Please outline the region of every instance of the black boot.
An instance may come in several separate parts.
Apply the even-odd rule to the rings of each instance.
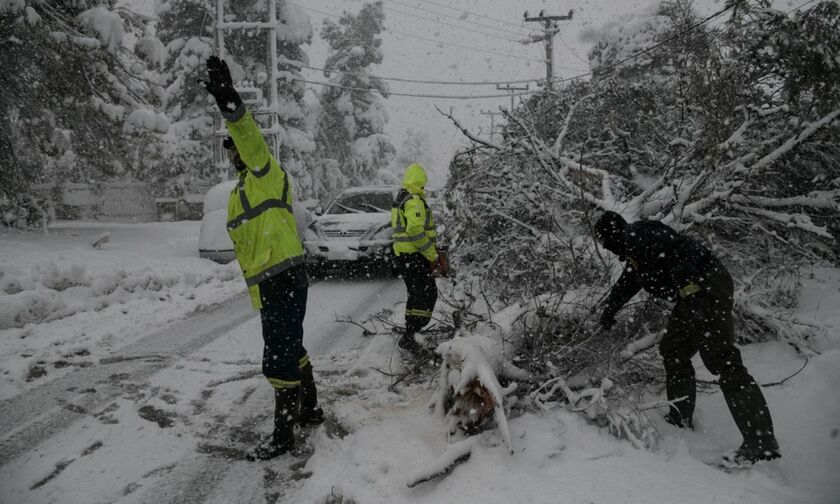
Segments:
[[[414,339],[415,332],[413,331],[406,330],[398,341],[398,347],[402,356],[406,359],[424,359],[432,356],[433,354],[430,350],[425,348]]]
[[[291,451],[294,447],[294,433],[293,428],[295,415],[297,410],[299,390],[295,388],[286,388],[282,389],[275,389],[275,400],[274,429],[272,435],[267,439],[263,441],[247,454],[248,460],[268,460]]]
[[[664,420],[668,423],[676,427],[689,430],[693,430],[693,422],[691,418],[683,418],[679,410],[673,407],[669,411],[664,417]]]
[[[300,411],[297,420],[297,424],[304,427],[320,425],[324,420],[324,414],[322,409],[318,407],[317,394],[317,389],[314,380],[312,364],[308,362],[305,366],[301,368],[301,372],[302,378],[300,390]]]
[[[696,386],[693,366],[689,362],[688,365],[672,365],[671,368],[666,370],[666,391],[668,400],[673,401],[684,398],[670,406],[669,412],[665,415],[664,419],[669,423],[680,428],[693,429],[693,413],[695,408],[696,398]]]
[[[769,410],[760,388],[744,369],[744,376],[726,377],[721,376],[721,388],[732,416],[743,437],[743,443],[738,449],[724,456],[724,461],[737,465],[749,465],[761,460],[771,460],[781,457],[778,443],[775,437],[773,425]]]

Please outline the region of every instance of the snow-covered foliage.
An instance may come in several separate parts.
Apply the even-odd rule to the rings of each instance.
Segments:
[[[135,145],[149,138],[124,133],[123,124],[135,109],[147,109],[154,100],[154,86],[136,73],[138,61],[129,50],[124,52],[127,34],[137,35],[138,28],[125,20],[126,11],[110,9],[97,1],[75,1],[71,2],[3,2],[0,8],[0,29],[4,34],[0,43],[0,63],[4,70],[0,80],[0,112],[4,119],[0,125],[0,192],[13,200],[24,194],[31,183],[48,180],[60,184],[67,182],[93,182],[110,177],[124,175],[122,159],[131,155]],[[77,161],[69,165],[63,161],[72,157]]]
[[[432,146],[430,136],[426,132],[408,128],[406,131],[404,140],[400,147],[394,160],[393,173],[402,174],[403,170],[408,166],[414,163],[419,163],[429,171],[432,164]],[[434,177],[430,176],[430,179]]]
[[[388,117],[382,97],[387,98],[388,92],[386,84],[381,80],[370,75],[369,66],[383,62],[380,33],[384,30],[384,11],[381,1],[365,4],[357,14],[344,13],[338,21],[325,20],[321,36],[328,44],[331,52],[325,64],[325,73],[331,85],[325,87],[320,96],[320,113],[317,136],[321,157],[327,165],[336,164],[351,186],[390,181],[384,173],[392,158],[395,150],[385,133]]]
[[[171,122],[165,143],[155,156],[160,162],[159,181],[172,186],[168,189],[161,188],[163,192],[184,193],[189,179],[216,181],[219,175],[212,158],[213,124],[211,113],[215,108],[215,104],[198,82],[199,78],[206,78],[206,59],[214,53],[213,42],[213,25],[215,21],[215,2],[210,0],[166,0],[157,5],[158,20],[155,35],[146,37],[138,42],[136,49],[155,54],[158,43],[165,48],[163,70],[157,75],[162,88],[161,104]]]
[[[697,18],[684,3],[668,3],[629,24],[609,26],[591,56],[596,75],[591,81],[571,83],[553,92],[538,94],[509,115],[501,144],[486,142],[465,131],[479,148],[461,153],[453,160],[446,195],[449,212],[447,233],[461,277],[464,272],[497,310],[525,298],[543,299],[534,309],[537,317],[523,317],[519,325],[522,353],[533,357],[530,370],[560,377],[581,376],[590,386],[609,377],[626,398],[643,393],[644,387],[661,380],[652,351],[629,362],[620,355],[630,340],[660,334],[667,307],[653,302],[632,304],[622,311],[621,329],[609,335],[597,329],[598,302],[621,263],[595,247],[590,228],[602,210],[619,211],[629,220],[658,219],[708,244],[735,276],[739,337],[746,340],[782,339],[805,351],[821,334],[791,315],[802,264],[838,260],[840,223],[840,156],[836,140],[840,134],[840,52],[840,5],[827,1],[789,15],[769,9],[765,2],[742,4],[720,28],[697,24]],[[654,51],[617,67],[611,66],[629,55],[623,46],[633,43],[637,49],[664,43]],[[645,441],[645,430],[631,430],[635,439]]]
[[[76,16],[79,23],[84,27],[86,31],[95,33],[102,45],[108,52],[115,53],[117,49],[121,46],[123,41],[124,31],[122,20],[118,14],[100,6],[85,11]]]

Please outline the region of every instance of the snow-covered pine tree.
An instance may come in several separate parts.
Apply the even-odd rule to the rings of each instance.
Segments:
[[[213,122],[211,112],[215,106],[199,83],[199,79],[206,78],[205,60],[214,53],[215,0],[164,0],[157,7],[158,20],[156,34],[148,36],[138,42],[138,48],[155,48],[159,42],[165,49],[165,61],[163,70],[158,77],[163,87],[162,106],[172,123],[163,148],[156,156],[160,164],[155,178],[159,185],[159,193],[184,192],[192,182],[219,180],[220,173],[213,163]]]
[[[388,117],[382,97],[387,98],[389,90],[383,81],[371,75],[369,66],[381,63],[383,59],[381,33],[384,29],[384,12],[381,1],[365,4],[357,14],[345,12],[337,23],[326,19],[320,36],[328,43],[331,52],[325,64],[325,76],[329,78],[330,86],[325,86],[320,96],[321,111],[316,139],[321,158],[325,164],[337,166],[349,184],[363,184],[381,181],[383,177],[382,171],[388,166],[395,150],[384,131],[388,121]]]
[[[432,164],[432,150],[430,137],[427,133],[409,128],[406,131],[406,137],[400,147],[397,154],[392,171],[398,179],[401,178],[403,172],[406,167],[413,163],[418,163],[424,166],[428,171]]]
[[[125,51],[124,35],[137,28],[134,23],[126,24],[123,17],[130,13],[103,6],[101,1],[47,2],[29,2],[2,0],[0,4],[0,29],[4,34],[0,43],[0,63],[4,70],[0,78],[0,110],[5,119],[0,126],[0,192],[13,200],[26,192],[32,182],[97,182],[110,178],[136,175],[134,165],[126,162],[134,145],[140,138],[157,139],[166,128],[168,122],[149,105],[153,98],[154,85],[137,74],[144,70],[132,53]]]

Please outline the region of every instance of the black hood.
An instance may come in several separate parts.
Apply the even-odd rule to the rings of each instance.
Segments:
[[[602,242],[604,248],[620,256],[624,256],[626,249],[626,241],[625,232],[627,227],[627,223],[621,215],[615,212],[607,211],[599,218],[594,227],[595,236]]]

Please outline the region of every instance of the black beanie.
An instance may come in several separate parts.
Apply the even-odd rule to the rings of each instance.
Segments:
[[[623,248],[624,240],[623,236],[627,223],[621,215],[615,212],[607,211],[598,219],[594,227],[594,232],[603,242],[606,249],[619,254],[623,253]]]

